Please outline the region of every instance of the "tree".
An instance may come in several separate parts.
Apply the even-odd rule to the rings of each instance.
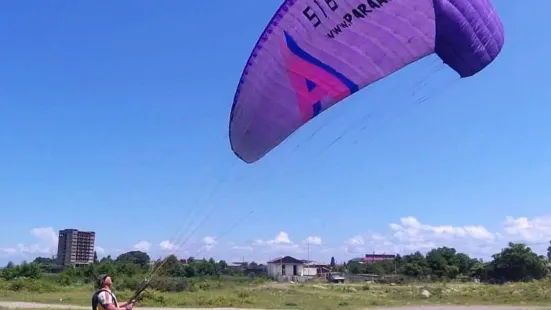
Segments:
[[[125,276],[129,276],[131,277],[140,273],[140,270],[141,266],[137,264],[127,261],[122,261],[124,262],[116,263],[115,266],[117,274],[124,274]]]
[[[368,273],[380,275],[383,275],[387,273],[385,268],[384,264],[380,263],[375,263],[367,264],[366,272]]]
[[[51,258],[43,257],[36,257],[33,261],[33,263],[48,265],[54,264],[55,262],[55,260]]]
[[[534,279],[541,279],[551,272],[548,265],[551,254],[551,240],[546,256],[537,254],[524,244],[509,243],[509,246],[493,256],[493,260],[487,264],[464,253],[459,253],[453,248],[445,246],[433,249],[424,255],[418,251],[402,257],[398,255],[393,259],[364,264],[360,262],[351,261],[338,266],[333,256],[330,263],[334,271],[357,273],[371,273],[380,275],[399,274],[415,277],[430,277],[455,278],[461,275],[481,278],[511,281],[528,281]],[[55,280],[62,285],[69,285],[79,283],[89,283],[100,274],[106,273],[121,279],[119,289],[135,289],[149,268],[151,259],[147,253],[139,251],[132,251],[122,254],[114,260],[109,255],[98,261],[97,253],[94,253],[94,263],[79,268],[59,266],[50,258],[38,257],[31,263],[24,262],[17,266],[11,262],[4,268],[0,270],[0,278],[7,281],[19,278],[39,278],[44,272],[51,272],[57,268],[65,268]],[[162,262],[162,267],[158,272],[152,288],[167,291],[183,290],[196,286],[198,282],[183,278],[244,274],[243,270],[229,267],[224,260],[216,261],[212,258],[179,260],[176,256],[170,255],[164,260],[159,259],[154,263],[158,268]],[[247,268],[263,268],[263,266],[251,261]]]
[[[211,259],[207,261],[203,259],[201,260],[195,261],[197,274],[201,276],[212,275],[216,275],[215,263],[213,259]]]
[[[431,270],[424,255],[418,251],[409,255],[405,255],[403,258],[403,264],[401,267],[401,273],[406,275],[419,277],[418,276],[430,275]]]
[[[18,272],[17,268],[14,263],[10,261],[4,268],[0,270],[0,278],[2,278],[6,280],[11,280],[17,277],[18,276]]]
[[[183,272],[184,276],[188,278],[195,277],[197,274],[196,269],[194,264],[188,264],[183,267]]]
[[[551,263],[551,241],[549,241],[550,244],[548,248],[547,249],[547,258]]]
[[[511,243],[510,241],[508,248],[503,249],[501,252],[493,255],[493,261],[490,265],[491,272],[493,277],[500,278],[511,281],[528,281],[534,279],[541,279],[547,275],[547,263],[544,256],[539,256],[531,250],[531,248],[521,243]]]
[[[97,268],[97,273],[100,274],[104,274],[115,275],[117,270],[114,262],[109,256],[107,257],[102,259],[98,265]]]
[[[99,262],[97,253],[98,252],[94,251],[94,255],[93,260],[94,264],[97,264]]]
[[[28,263],[24,262],[17,268],[19,269],[18,274],[19,277],[24,277],[36,279],[36,278],[40,278],[41,274],[41,270],[39,264],[35,263]]]
[[[130,251],[119,255],[115,261],[116,263],[127,262],[135,264],[141,267],[142,268],[147,268],[150,262],[150,258],[149,255],[144,252],[140,251]]]
[[[426,256],[426,259],[428,266],[431,270],[433,275],[440,277],[447,276],[446,270],[448,263],[447,257],[451,254],[452,256],[456,253],[445,253],[449,250],[446,248],[437,248],[439,249],[434,249],[428,252]]]
[[[220,273],[223,274],[228,274],[230,271],[228,265],[225,260],[220,260],[218,264],[218,268]]]
[[[431,274],[440,277],[445,277],[451,279],[453,279],[460,275],[471,275],[471,269],[477,261],[472,259],[465,253],[459,253],[453,248],[445,247],[441,247],[432,250],[427,253],[426,258],[428,266],[431,268]]]
[[[469,271],[469,275],[473,277],[480,278],[478,279],[482,278],[485,274],[487,268],[487,264],[483,263],[483,262],[475,259]]]
[[[355,261],[348,263],[347,268],[348,272],[352,273],[353,274],[359,274],[364,272],[364,269],[361,264]]]
[[[178,258],[174,255],[169,255],[165,260],[161,269],[160,268],[160,272],[166,275],[177,276],[182,276],[183,274],[183,270],[180,263]]]
[[[459,270],[459,274],[465,275],[469,275],[472,267],[477,261],[476,259],[473,259],[468,255],[464,253],[457,253],[452,259],[450,263],[455,266],[457,266]]]
[[[86,278],[92,281],[94,281],[96,280],[99,273],[97,272],[97,268],[98,264],[96,263],[95,263],[87,265],[84,269],[83,267],[83,273]]]

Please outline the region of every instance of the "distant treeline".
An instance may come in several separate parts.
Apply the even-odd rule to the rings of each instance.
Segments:
[[[217,262],[212,258],[208,259],[195,259],[191,257],[180,260],[175,255],[168,256],[164,262],[152,261],[147,253],[140,251],[130,251],[120,255],[115,259],[108,256],[98,260],[96,255],[93,263],[77,267],[69,266],[65,267],[58,265],[54,259],[38,257],[30,263],[24,262],[19,265],[8,263],[0,272],[0,279],[11,281],[23,278],[34,279],[41,279],[65,286],[76,284],[94,284],[99,274],[108,274],[112,276],[118,289],[127,289],[134,290],[144,278],[145,274],[161,264],[152,283],[152,288],[164,291],[173,291],[192,290],[196,288],[204,289],[205,286],[220,285],[214,283],[228,281],[265,281],[263,266],[253,262],[230,266],[223,260]],[[213,278],[219,281],[206,281]]]
[[[551,245],[547,257],[538,255],[525,245],[518,243],[509,243],[509,246],[493,256],[492,260],[488,262],[473,258],[466,254],[457,252],[454,248],[442,247],[431,250],[425,255],[419,252],[397,257],[392,260],[368,263],[351,262],[340,265],[335,264],[335,259],[331,258],[331,270],[357,274],[396,275],[421,279],[456,279],[461,276],[497,282],[512,281],[526,281],[545,278],[550,272]],[[145,274],[161,262],[151,260],[148,254],[141,251],[132,251],[122,254],[115,259],[108,256],[98,260],[95,255],[94,263],[80,267],[61,267],[52,259],[39,257],[30,263],[25,262],[19,265],[9,263],[0,272],[0,279],[10,281],[18,278],[49,279],[61,285],[69,285],[77,283],[92,283],[99,274],[106,273],[112,275],[119,288],[135,289],[143,279]],[[266,267],[255,263],[229,264],[222,260],[186,258],[182,260],[171,254],[163,263],[157,274],[154,285],[157,289],[170,291],[192,289],[202,279],[208,278],[225,279],[233,281],[260,281],[266,278]]]
[[[335,271],[345,271],[355,274],[373,274],[382,275],[397,274],[409,277],[432,279],[455,279],[459,277],[477,278],[485,281],[501,283],[507,281],[526,281],[545,278],[551,272],[551,244],[548,250],[547,257],[534,253],[531,248],[521,243],[509,243],[508,247],[493,255],[491,261],[485,262],[480,259],[472,258],[467,254],[457,252],[454,248],[442,247],[431,250],[425,255],[419,252],[403,256],[397,255],[395,259],[371,263],[350,262],[341,266],[334,266]]]

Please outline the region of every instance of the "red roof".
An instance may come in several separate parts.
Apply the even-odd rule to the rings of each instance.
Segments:
[[[364,258],[361,259],[362,262],[372,262],[377,261],[390,260],[395,259],[395,255],[387,254],[366,254]]]

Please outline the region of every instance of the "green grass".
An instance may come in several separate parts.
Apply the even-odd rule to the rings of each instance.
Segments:
[[[280,283],[221,285],[207,285],[205,289],[174,293],[148,292],[140,303],[141,306],[202,307],[288,308],[293,309],[353,309],[377,306],[438,305],[551,305],[551,281],[537,281],[528,283],[518,283],[502,285],[491,285],[468,283],[444,283],[405,285],[359,284],[284,284]],[[58,303],[88,306],[93,289],[89,286],[80,286],[64,287],[48,284],[41,281],[33,281],[25,280],[16,285],[12,283],[0,282],[0,300],[9,301],[22,301],[48,303]],[[118,298],[122,300],[131,296],[132,291],[117,291]],[[431,295],[428,299],[420,293],[424,290],[430,291]]]

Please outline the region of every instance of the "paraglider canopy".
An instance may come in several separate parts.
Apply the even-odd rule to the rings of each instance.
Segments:
[[[326,109],[376,81],[434,52],[451,68],[463,78],[474,75],[489,65],[499,54],[504,43],[504,31],[502,23],[489,0],[286,0],[277,11],[257,42],[245,66],[236,91],[231,111],[229,126],[229,136],[232,149],[239,158],[248,163],[257,161],[288,137],[293,132]]]

